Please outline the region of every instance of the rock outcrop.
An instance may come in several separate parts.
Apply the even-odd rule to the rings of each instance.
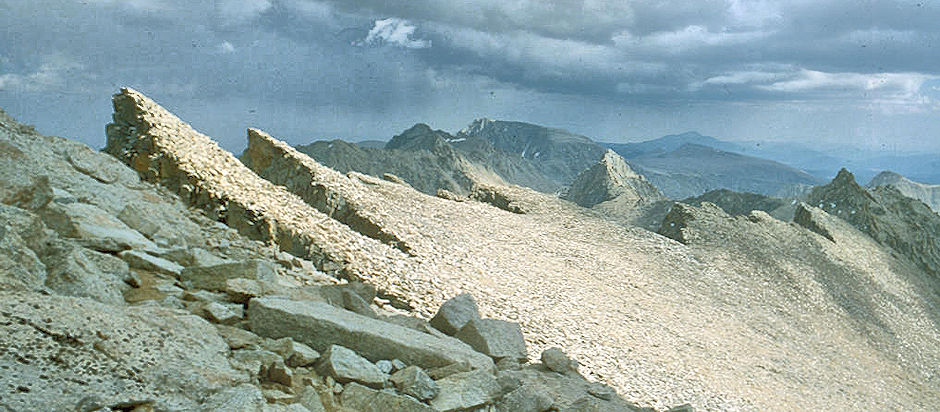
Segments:
[[[590,208],[600,203],[620,198],[620,201],[640,205],[665,200],[665,196],[642,176],[634,172],[622,157],[613,151],[608,149],[601,159],[594,165],[579,174],[562,197],[584,207]]]
[[[365,237],[310,206],[299,197],[259,177],[205,135],[200,134],[148,98],[131,89],[124,89],[114,97],[114,122],[108,125],[108,141],[104,150],[125,162],[140,174],[143,179],[160,184],[177,193],[188,203],[206,211],[211,218],[224,222],[250,238],[277,243],[281,249],[313,261],[323,270],[356,277],[359,270],[352,267],[354,262],[368,264],[376,260],[395,258],[395,251],[377,241]]]

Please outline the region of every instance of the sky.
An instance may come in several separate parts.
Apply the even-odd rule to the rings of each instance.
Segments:
[[[692,130],[726,140],[755,140],[866,147],[897,151],[940,151],[940,0],[779,0],[656,0],[652,1],[432,0],[0,0],[0,108],[43,133],[77,139],[97,148],[104,146],[104,127],[111,115],[110,96],[126,85],[141,91],[233,152],[245,147],[245,128],[258,127],[294,145],[331,138],[386,140],[419,121],[453,133],[480,117],[528,122],[567,129],[599,141],[620,142],[644,140]]]

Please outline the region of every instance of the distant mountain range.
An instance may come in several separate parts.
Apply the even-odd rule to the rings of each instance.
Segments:
[[[663,191],[669,198],[680,199],[696,196],[715,189],[727,189],[739,192],[747,192],[784,197],[798,195],[814,185],[821,184],[824,180],[801,170],[773,161],[732,152],[737,146],[733,143],[725,142],[693,132],[671,135],[645,142],[621,144],[604,144],[625,158],[635,169]]]
[[[674,199],[683,199],[721,188],[767,195],[788,196],[801,193],[824,180],[780,163],[731,152],[737,145],[693,132],[667,136],[646,142],[622,144],[598,143],[585,136],[558,129],[520,122],[478,119],[454,135],[420,123],[398,135],[380,147],[381,141],[365,141],[357,145],[317,142],[297,148],[327,166],[344,172],[355,171],[379,176],[388,173],[398,176],[425,193],[436,193],[438,188],[466,195],[475,180],[498,181],[529,187],[547,193],[560,193],[573,182],[576,176],[599,161],[608,148],[623,156],[631,168],[642,175],[667,196]]]

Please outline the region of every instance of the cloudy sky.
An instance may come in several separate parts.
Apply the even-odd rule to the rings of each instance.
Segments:
[[[798,0],[794,1],[702,0],[609,1],[603,0],[333,0],[0,0],[0,107],[45,133],[80,139],[97,148],[104,144],[104,126],[110,118],[110,95],[125,84],[143,92],[233,151],[244,147],[246,126],[259,127],[294,144],[325,138],[386,139],[419,121],[453,132],[479,117],[525,121],[568,129],[602,141],[633,141],[692,130],[729,140],[797,141],[824,144],[850,143],[899,151],[940,151],[940,0]]]

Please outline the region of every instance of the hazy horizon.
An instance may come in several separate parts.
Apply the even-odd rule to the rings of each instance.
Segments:
[[[841,2],[707,0],[702,2],[586,1],[557,2],[497,1],[458,2],[396,1],[221,0],[196,4],[179,0],[41,0],[26,2],[0,0],[0,22],[7,41],[0,44],[0,108],[44,133],[78,139],[96,148],[104,145],[104,126],[110,119],[110,96],[125,85],[143,92],[234,152],[244,147],[246,127],[258,127],[294,145],[323,139],[386,140],[418,122],[453,132],[479,117],[528,122],[568,130],[602,142],[640,141],[691,131],[729,141],[797,142],[818,147],[847,145],[890,153],[940,152],[940,67],[935,58],[940,41],[940,2],[872,1],[850,7]]]

